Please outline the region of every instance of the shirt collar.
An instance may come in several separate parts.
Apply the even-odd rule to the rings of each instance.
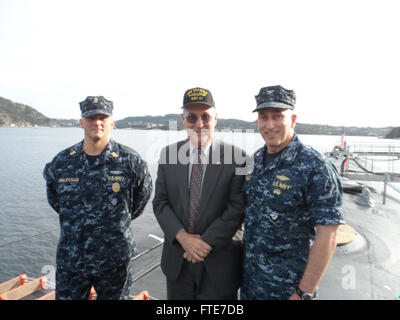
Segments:
[[[115,142],[111,137],[109,141],[109,142],[101,154],[99,154],[94,164],[98,165],[102,163],[107,159],[113,159],[117,157],[118,157],[118,155]],[[85,153],[83,149],[83,140],[82,140],[74,146],[72,150],[75,150],[82,160],[88,164]]]
[[[291,141],[277,158],[272,161],[264,168],[264,154],[265,146],[256,151],[254,155],[254,166],[257,171],[271,170],[280,164],[281,162],[292,163],[295,159],[300,148],[301,148],[302,144],[298,137],[296,133],[295,133]]]
[[[210,142],[201,148],[202,160],[203,161],[204,159],[208,159],[208,157],[211,145],[212,145],[212,141]],[[197,150],[198,150],[189,140],[189,145],[190,159],[196,159],[197,157]]]

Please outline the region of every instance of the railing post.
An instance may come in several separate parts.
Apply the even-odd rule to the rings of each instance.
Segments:
[[[389,176],[389,173],[387,172],[385,172],[384,184],[383,199],[383,205],[385,205],[386,201],[386,196],[387,184]]]

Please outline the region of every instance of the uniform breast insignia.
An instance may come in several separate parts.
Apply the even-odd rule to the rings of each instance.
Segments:
[[[120,190],[120,184],[118,182],[114,182],[112,185],[112,190],[115,192],[119,192]]]
[[[107,180],[110,181],[123,181],[126,179],[122,176],[107,176]]]
[[[114,152],[112,152],[111,155],[112,157],[116,158],[119,156]]]
[[[282,191],[289,191],[292,187],[286,183],[281,182],[290,180],[289,178],[282,176],[277,176],[277,180],[272,183],[272,186],[276,188],[273,192],[275,193],[273,194],[281,194]]]
[[[282,175],[277,175],[276,178],[281,181],[287,181],[291,179],[287,177]]]
[[[274,189],[273,192],[274,194],[279,195],[281,194],[281,190],[279,189]]]
[[[76,151],[74,150],[70,152],[70,156],[72,156],[76,154]]]

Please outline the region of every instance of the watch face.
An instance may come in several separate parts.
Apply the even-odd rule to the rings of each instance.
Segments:
[[[312,295],[308,293],[304,293],[302,297],[303,300],[313,300],[313,296]]]
[[[296,294],[303,300],[312,300],[316,297],[316,293],[313,295],[310,293],[302,291],[298,286],[296,289]]]

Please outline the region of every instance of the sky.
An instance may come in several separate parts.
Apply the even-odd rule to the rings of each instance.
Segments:
[[[298,122],[339,126],[379,127],[400,126],[400,103],[397,99],[400,81],[399,5],[397,0],[337,0],[333,1],[317,0],[242,1],[232,0],[149,0],[143,1],[101,0],[0,0],[0,96],[32,107],[50,118],[80,119],[79,102],[91,95],[101,95],[114,102],[114,119],[119,120],[129,116],[160,115],[180,112],[185,89],[201,86],[212,91],[219,118],[234,118],[250,121],[255,120],[255,96],[263,86],[278,85],[296,91]]]

